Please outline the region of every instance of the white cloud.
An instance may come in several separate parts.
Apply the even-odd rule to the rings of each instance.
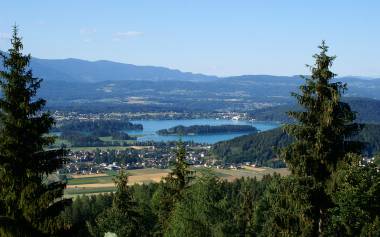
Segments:
[[[79,32],[80,32],[81,35],[92,35],[96,33],[98,31],[94,28],[81,28]]]
[[[115,33],[114,37],[113,38],[114,41],[119,41],[124,40],[128,38],[137,37],[143,35],[143,32],[135,31],[128,31],[126,32],[119,32]]]

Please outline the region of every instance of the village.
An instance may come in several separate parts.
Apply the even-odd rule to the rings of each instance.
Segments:
[[[134,146],[122,149],[120,148],[106,149],[106,150],[98,148],[93,150],[79,150],[69,151],[67,157],[69,161],[63,168],[58,171],[58,174],[75,175],[81,175],[102,174],[111,171],[144,169],[148,168],[163,169],[169,169],[175,160],[175,153],[176,145],[168,143],[167,145],[160,144],[159,146]],[[214,158],[210,152],[211,146],[198,144],[187,144],[186,147],[187,152],[186,157],[187,163],[194,167],[201,167],[221,169],[230,169],[235,170],[240,169],[244,166],[258,167],[250,162],[245,162],[241,164],[225,164]]]

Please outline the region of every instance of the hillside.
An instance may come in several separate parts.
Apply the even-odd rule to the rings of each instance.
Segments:
[[[283,132],[282,128],[278,128],[271,130],[255,134],[242,136],[231,140],[217,143],[212,147],[212,151],[217,157],[225,162],[230,163],[253,162],[261,165],[275,167],[280,167],[284,165],[283,163],[276,159],[276,151],[281,148],[291,143],[292,139]],[[355,139],[364,142],[366,146],[363,152],[365,155],[372,156],[380,151],[380,125],[370,124],[366,124],[363,129]]]
[[[356,112],[357,117],[356,121],[362,123],[380,123],[380,100],[378,100],[367,98],[350,97],[346,97],[342,100],[350,104],[352,110]],[[277,121],[285,123],[292,122],[292,120],[287,116],[286,112],[294,110],[300,110],[300,107],[297,105],[283,105],[281,106],[277,106],[256,110],[251,112],[251,114],[256,120],[263,121]]]

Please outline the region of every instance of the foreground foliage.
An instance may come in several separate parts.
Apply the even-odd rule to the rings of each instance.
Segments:
[[[47,113],[41,112],[46,102],[45,100],[34,98],[42,80],[34,77],[29,67],[30,55],[22,55],[23,46],[15,26],[11,42],[12,47],[7,54],[1,53],[5,70],[0,71],[0,84],[2,96],[0,100],[0,185],[1,189],[0,196],[0,236],[39,236],[57,234],[61,228],[58,216],[63,209],[70,201],[62,198],[65,184],[59,181],[48,180],[46,176],[62,167],[64,150],[44,150],[45,147],[53,143],[52,137],[45,136],[54,123],[53,118]]]

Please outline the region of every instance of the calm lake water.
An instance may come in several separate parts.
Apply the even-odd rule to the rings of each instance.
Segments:
[[[280,126],[280,123],[268,122],[245,121],[241,120],[237,121],[236,120],[198,119],[186,119],[182,120],[135,120],[130,122],[141,124],[143,125],[143,131],[128,131],[128,134],[133,135],[139,135],[138,141],[179,141],[179,136],[175,135],[163,136],[156,133],[159,129],[167,129],[176,126],[181,125],[185,126],[198,125],[224,125],[228,124],[239,125],[250,125],[256,127],[258,130],[263,131],[269,130]],[[192,141],[200,143],[207,143],[212,144],[217,142],[231,139],[240,136],[244,135],[249,134],[248,132],[242,133],[228,133],[205,135],[194,135],[182,136],[182,141]]]

